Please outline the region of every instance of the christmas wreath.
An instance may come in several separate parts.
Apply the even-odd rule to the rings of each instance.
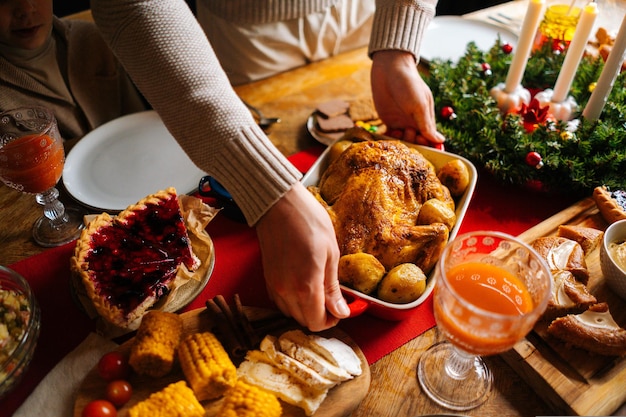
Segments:
[[[498,40],[489,51],[480,51],[473,42],[469,43],[464,56],[455,62],[433,59],[425,79],[433,92],[439,130],[447,137],[446,150],[462,155],[506,183],[526,185],[542,191],[587,193],[599,184],[614,189],[626,189],[626,72],[622,72],[617,78],[598,121],[587,120],[579,115],[587,102],[604,65],[603,59],[585,55],[581,61],[570,91],[580,110],[573,121],[565,122],[555,119],[535,101],[507,114],[502,114],[489,92],[492,87],[505,81],[513,53],[512,46]],[[565,56],[563,45],[557,42],[548,42],[531,54],[521,84],[532,93],[554,86]]]

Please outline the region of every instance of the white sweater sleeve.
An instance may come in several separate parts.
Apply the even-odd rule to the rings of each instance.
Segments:
[[[168,129],[199,168],[216,177],[228,190],[241,208],[249,224],[253,224],[302,176],[275,147],[255,122],[232,88],[201,28],[183,0],[92,0],[91,5],[94,20],[133,80],[163,120]]]

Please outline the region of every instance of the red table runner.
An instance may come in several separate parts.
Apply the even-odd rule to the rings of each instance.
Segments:
[[[42,316],[41,334],[33,360],[22,381],[9,396],[0,402],[0,417],[9,417],[41,380],[62,358],[79,344],[96,327],[79,308],[71,296],[69,282],[69,260],[74,247],[74,242],[64,246],[47,250],[38,255],[9,266],[28,279],[41,306]],[[244,305],[275,308],[268,299],[263,278],[259,248],[254,230],[242,224],[234,222],[219,214],[206,228],[214,243],[216,259],[213,273],[206,288],[184,311],[203,307],[206,300],[220,294],[229,299],[235,294],[239,294]],[[459,233],[475,230],[497,230],[516,235],[575,202],[572,197],[556,197],[552,195],[535,193],[521,187],[503,186],[487,175],[481,175],[477,188]],[[406,319],[400,322],[385,321],[366,314],[355,318],[343,320],[339,325],[362,349],[370,364],[434,326],[431,298]],[[310,167],[324,149],[318,146],[292,156],[290,160],[303,173]]]

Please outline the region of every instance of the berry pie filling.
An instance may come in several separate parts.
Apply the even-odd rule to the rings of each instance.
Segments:
[[[90,251],[86,258],[89,268],[98,278],[93,280],[96,291],[107,303],[120,309],[126,314],[130,313],[148,297],[154,297],[157,301],[169,293],[169,285],[176,276],[180,263],[192,268],[196,262],[191,250],[188,235],[179,210],[177,198],[173,197],[158,204],[147,204],[147,209],[135,211],[121,221],[115,221],[108,226],[102,227],[92,235]]]

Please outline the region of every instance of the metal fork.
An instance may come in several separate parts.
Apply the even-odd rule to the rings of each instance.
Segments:
[[[280,123],[281,119],[274,117],[265,117],[261,111],[257,108],[246,102],[246,101],[242,100],[246,107],[250,110],[255,114],[257,119],[257,123],[263,130],[267,129],[276,123]]]
[[[489,19],[497,23],[506,27],[510,27],[513,26],[517,28],[520,26],[520,22],[516,19],[511,18],[511,17],[500,12],[495,15],[489,15],[488,18]]]

